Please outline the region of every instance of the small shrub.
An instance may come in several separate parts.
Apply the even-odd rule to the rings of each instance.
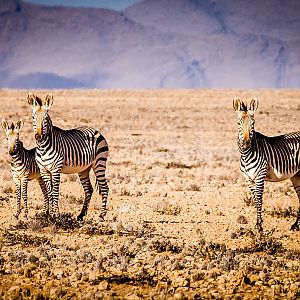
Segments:
[[[37,213],[28,223],[28,228],[29,228],[34,231],[38,232],[42,230],[44,228],[50,225],[49,221],[47,217],[44,213]]]
[[[12,233],[8,231],[7,231],[3,234],[4,242],[5,244],[9,246],[20,244],[26,246],[38,246],[46,244],[50,244],[50,241],[45,237],[35,236],[24,234]]]
[[[179,205],[170,203],[168,200],[162,200],[162,201],[158,203],[154,210],[156,212],[160,214],[173,215],[175,216],[180,214],[182,208]]]
[[[272,233],[267,234],[269,235],[258,235],[253,238],[252,237],[251,245],[242,249],[240,249],[240,252],[244,253],[248,253],[263,252],[273,255],[279,253],[284,253],[285,251],[283,247],[282,242],[275,238],[271,236],[268,236]]]
[[[125,189],[121,189],[120,196],[132,196],[132,194],[129,190]]]
[[[70,213],[62,213],[58,219],[52,220],[52,222],[56,229],[62,229],[66,230],[70,229],[72,230],[80,227],[81,225],[79,221]]]
[[[231,237],[232,239],[236,239],[242,237],[249,237],[254,238],[255,234],[252,229],[239,228],[237,231],[231,233]]]
[[[190,191],[201,191],[201,186],[200,186],[196,184],[191,184],[189,188],[187,189]]]
[[[84,202],[84,198],[82,197],[77,197],[71,194],[68,194],[64,195],[64,198],[71,204],[83,204]]]
[[[166,238],[160,237],[152,240],[150,244],[150,249],[157,251],[159,253],[168,251],[174,253],[181,253],[183,248],[181,248],[183,247],[172,242],[168,239]]]
[[[247,218],[243,215],[239,215],[241,216],[238,216],[237,221],[239,224],[247,224],[248,222]]]
[[[170,150],[164,147],[160,147],[162,148],[158,148],[157,151],[160,152],[167,152]]]
[[[13,193],[13,189],[11,185],[10,184],[6,184],[3,188],[3,193],[8,194],[9,194]]]
[[[166,168],[166,169],[175,168],[186,169],[190,169],[193,167],[180,162],[169,162],[171,163],[167,163]]]
[[[251,194],[247,192],[242,199],[244,203],[248,206],[255,206],[255,203],[253,198]]]
[[[270,211],[268,211],[268,214],[272,215],[271,216],[280,218],[281,217],[285,218],[290,217],[297,217],[297,211],[290,206],[284,208],[276,207],[272,207],[274,208]]]

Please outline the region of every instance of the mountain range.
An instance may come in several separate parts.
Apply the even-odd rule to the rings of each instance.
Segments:
[[[242,0],[144,0],[120,12],[105,9],[39,6],[18,0],[0,0],[0,87],[21,88],[187,88],[300,88],[300,0]]]

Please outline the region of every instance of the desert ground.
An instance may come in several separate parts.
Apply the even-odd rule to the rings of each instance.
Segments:
[[[264,232],[260,235],[254,230],[256,211],[239,167],[239,154],[236,142],[237,130],[236,117],[231,100],[236,96],[246,101],[257,95],[260,103],[256,115],[256,130],[270,136],[299,130],[300,90],[196,90],[76,90],[30,91],[44,98],[49,91],[54,93],[54,103],[49,113],[55,125],[65,129],[81,126],[91,126],[101,131],[108,141],[110,149],[107,172],[110,190],[107,215],[104,222],[99,221],[101,198],[95,191],[86,217],[82,223],[75,220],[82,207],[83,191],[77,175],[61,175],[60,202],[61,219],[58,223],[41,218],[43,203],[41,191],[36,181],[30,182],[28,188],[29,218],[25,219],[22,213],[18,221],[13,218],[16,208],[15,189],[10,170],[10,160],[2,131],[0,166],[0,299],[262,299],[295,299],[300,297],[300,232],[289,231],[296,217],[298,200],[290,181],[266,183],[263,204]],[[22,118],[25,124],[20,136],[26,148],[34,147],[30,108],[26,99],[28,90],[0,90],[1,118],[14,122]]]

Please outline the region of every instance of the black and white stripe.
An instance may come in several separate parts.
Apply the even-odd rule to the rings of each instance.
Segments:
[[[23,199],[25,210],[25,217],[28,218],[27,193],[28,181],[33,179],[37,179],[43,193],[44,199],[44,212],[48,213],[49,208],[49,204],[46,187],[40,173],[37,163],[35,159],[36,148],[28,150],[24,148],[22,143],[19,138],[19,133],[23,126],[23,121],[21,120],[16,123],[16,125],[13,123],[9,126],[6,120],[2,120],[2,127],[5,133],[7,142],[8,150],[11,157],[11,170],[16,188],[17,210],[15,216],[18,220],[21,210],[21,198]]]
[[[102,206],[100,216],[102,220],[106,214],[106,206],[109,188],[105,176],[107,158],[109,150],[108,145],[105,139],[97,130],[88,127],[84,127],[68,130],[64,130],[53,125],[50,117],[48,111],[53,102],[53,98],[52,94],[48,95],[44,102],[39,98],[30,93],[28,96],[28,102],[32,108],[33,126],[37,146],[36,159],[47,188],[48,194],[51,200],[51,215],[56,217],[59,216],[58,199],[59,195],[60,173],[67,174],[78,173],[85,192],[85,198],[83,206],[78,218],[80,221],[86,215],[93,191],[89,175],[90,170],[93,169],[96,179],[96,187],[102,196]]]
[[[300,202],[300,132],[297,132],[271,137],[266,136],[254,130],[254,112],[256,111],[258,104],[257,98],[252,99],[248,109],[246,104],[235,98],[233,101],[233,107],[237,113],[238,121],[238,144],[241,157],[240,164],[240,168],[246,179],[248,185],[251,191],[257,207],[257,222],[256,227],[262,231],[262,200],[264,188],[264,181],[271,181],[276,182],[290,179],[297,194]],[[299,207],[296,222],[292,225],[291,230],[299,230],[300,212]]]

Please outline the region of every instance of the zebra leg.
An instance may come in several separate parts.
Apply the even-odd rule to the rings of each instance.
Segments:
[[[249,178],[248,180],[247,178],[247,183],[250,190],[256,206],[257,212],[257,221],[255,227],[260,233],[263,230],[262,225],[263,222],[262,217],[262,198],[264,187],[264,179],[257,179],[256,182],[255,182]]]
[[[300,172],[296,173],[291,179],[292,183],[294,188],[296,192],[300,203]],[[299,226],[300,218],[300,207],[298,207],[297,219],[296,219],[295,223],[291,226],[291,230],[299,231],[300,230]]]
[[[17,210],[15,216],[16,219],[18,219],[21,211],[21,181],[19,179],[15,179],[14,177],[14,180],[16,188],[16,194],[17,206]]]
[[[47,191],[47,188],[41,176],[39,179],[38,177],[38,182],[42,191],[44,200],[44,205],[43,209],[45,216],[48,216],[49,214],[49,199]]]
[[[25,217],[27,220],[28,216],[28,212],[27,199],[27,192],[28,182],[28,178],[26,177],[24,177],[21,182],[21,192],[24,203],[25,211]]]
[[[91,184],[89,176],[90,168],[89,169],[83,172],[78,174],[82,185],[84,190],[85,196],[84,203],[81,211],[77,218],[78,221],[82,221],[85,216],[86,216],[89,204],[92,196],[93,190],[93,188]]]
[[[59,218],[59,204],[58,206],[59,193],[60,179],[61,169],[56,169],[51,172],[52,176],[52,212],[52,217],[57,218]]]
[[[99,181],[97,177],[96,182],[96,186],[99,193],[100,194],[102,195],[102,204],[100,216],[99,215],[100,220],[104,221],[104,218],[107,212],[107,207],[106,209],[108,195],[109,189],[107,182],[105,178],[103,178],[100,180]]]
[[[256,198],[257,218],[256,228],[259,232],[263,231],[262,222],[263,224],[262,213],[262,200],[264,189],[264,184],[265,174],[261,175],[256,179],[256,188],[255,192]]]
[[[41,179],[43,182],[44,187],[45,185],[46,192],[48,199],[48,211],[49,215],[51,215],[53,210],[53,195],[52,190],[53,192],[52,178],[51,173],[48,172],[48,171],[41,169],[40,174],[41,172]],[[44,208],[47,212],[47,204],[46,206],[44,201]],[[43,189],[42,187],[42,191],[45,197],[45,192],[44,194]],[[39,182],[40,184],[40,181]],[[41,186],[41,183],[40,185]]]
[[[95,166],[93,168],[96,178],[96,188],[98,192],[102,197],[102,205],[100,215],[99,217],[101,221],[104,221],[104,218],[107,212],[106,205],[107,205],[107,201],[109,189],[106,178],[105,179],[106,164],[108,153],[109,152],[102,152],[96,160]]]

